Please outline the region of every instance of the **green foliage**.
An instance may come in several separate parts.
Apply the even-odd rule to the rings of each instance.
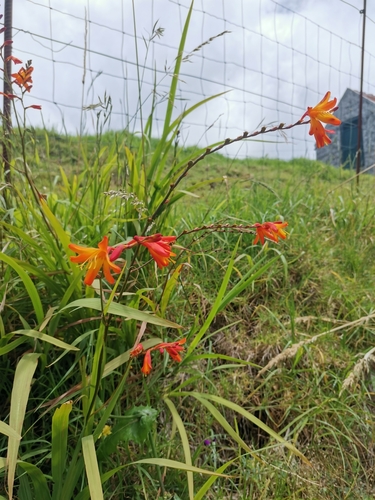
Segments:
[[[13,144],[17,154],[12,171],[12,186],[3,186],[1,204],[0,346],[3,404],[0,425],[1,468],[6,466],[3,498],[68,500],[142,498],[198,499],[208,498],[317,498],[370,498],[372,490],[373,382],[374,291],[375,287],[373,177],[363,178],[358,189],[349,172],[304,159],[288,162],[266,159],[231,160],[208,148],[180,148],[176,142],[183,119],[215,95],[174,114],[177,87],[192,10],[191,3],[174,64],[161,137],[152,137],[156,100],[146,122],[141,121],[141,134],[104,132],[111,101],[105,98],[105,113],[97,112],[98,131],[95,137],[63,137],[53,131],[28,129],[21,123]],[[82,286],[84,272],[72,260],[71,241],[93,248],[107,234],[111,247],[128,242],[135,235],[149,235],[153,232],[178,236],[170,264],[157,271],[144,245],[126,247],[116,260],[121,268],[112,287],[99,274],[91,286]],[[282,217],[288,221],[289,238],[278,246],[271,242],[254,247],[254,222],[275,221]],[[142,373],[138,353],[148,353],[153,366],[146,378]],[[96,264],[97,257],[81,266]]]
[[[135,406],[124,413],[112,429],[111,434],[104,439],[98,450],[98,458],[102,460],[111,454],[115,452],[119,443],[132,441],[138,444],[142,444],[147,439],[155,424],[158,412],[154,409],[146,406]]]

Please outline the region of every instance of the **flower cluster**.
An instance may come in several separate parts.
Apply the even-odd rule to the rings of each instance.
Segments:
[[[168,342],[161,343],[151,348],[144,351],[142,344],[138,344],[131,352],[129,357],[133,358],[139,355],[144,354],[143,365],[141,369],[142,373],[146,376],[150,373],[152,369],[151,356],[151,352],[158,350],[162,355],[166,351],[170,355],[173,360],[177,362],[181,362],[182,360],[180,353],[184,349],[183,345],[186,341],[186,337],[178,341],[172,342],[166,343]]]
[[[119,245],[110,250],[110,261],[116,260],[123,251],[139,244],[147,248],[151,256],[155,261],[159,268],[167,267],[171,261],[171,258],[177,255],[171,251],[171,245],[175,242],[176,238],[175,236],[164,236],[159,233],[149,236],[136,236],[128,243]]]
[[[102,269],[104,276],[108,283],[113,284],[115,280],[110,272],[119,273],[122,269],[114,263],[124,251],[137,245],[143,246],[147,248],[152,258],[160,269],[166,267],[173,262],[171,258],[176,256],[171,247],[176,240],[176,236],[165,236],[158,233],[150,236],[135,236],[130,242],[113,247],[108,245],[108,237],[104,236],[97,248],[91,247],[85,247],[74,244],[69,244],[69,248],[79,255],[70,257],[70,261],[87,267],[87,272],[84,280],[84,284],[91,285]],[[256,236],[253,243],[255,245],[260,241],[263,246],[266,238],[276,243],[281,239],[285,239],[287,234],[284,228],[289,224],[286,222],[277,221],[273,222],[255,223],[253,226],[256,232]]]
[[[84,247],[73,244],[69,244],[69,248],[79,255],[70,257],[71,262],[82,264],[82,266],[87,265],[87,271],[84,282],[87,285],[91,285],[102,268],[105,278],[112,285],[115,281],[110,271],[117,273],[121,271],[120,267],[112,262],[119,258],[123,251],[132,247],[138,244],[147,248],[151,256],[160,268],[168,266],[172,259],[176,254],[172,252],[171,246],[176,240],[176,236],[162,236],[159,232],[157,234],[145,237],[141,236],[136,236],[128,243],[119,245],[115,247],[108,246],[108,237],[104,236],[97,248]]]
[[[21,67],[21,69],[16,73],[10,74],[13,79],[12,83],[18,85],[23,93],[31,91],[33,81],[32,80],[32,74],[34,69],[32,65],[31,66],[31,60],[26,63],[25,67]],[[21,60],[12,55],[10,55],[5,59],[5,63],[6,62],[12,61],[15,65],[22,64]],[[1,95],[3,95],[9,99],[22,99],[15,94],[7,93],[0,92]],[[42,109],[41,105],[33,104],[24,108],[26,109],[30,108],[40,110]],[[1,48],[2,49],[5,45],[9,45],[12,41],[6,41]]]
[[[255,223],[254,226],[256,230],[256,236],[253,243],[255,245],[259,240],[263,246],[265,243],[265,238],[268,238],[278,244],[279,238],[286,239],[287,234],[284,228],[289,225],[287,222],[275,221],[276,222]]]

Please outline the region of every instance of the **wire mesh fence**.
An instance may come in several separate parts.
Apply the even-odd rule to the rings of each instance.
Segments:
[[[200,107],[181,123],[181,144],[207,145],[265,125],[294,122],[300,118],[307,106],[316,104],[329,89],[339,99],[348,87],[359,91],[362,23],[362,0],[305,1],[285,0],[195,0],[179,84],[176,115],[186,107],[216,94],[226,93]],[[111,97],[112,113],[107,126],[115,130],[126,129],[138,133],[156,100],[154,137],[159,135],[184,21],[190,5],[190,0],[110,0],[103,2],[96,0],[18,0],[13,7],[13,53],[23,60],[32,59],[34,68],[34,87],[30,99],[43,105],[42,115],[45,126],[73,133],[91,133],[95,130],[97,109],[93,106]],[[281,134],[259,141],[248,141],[227,150],[230,156],[249,157],[269,156],[284,159],[294,157],[315,158],[314,141],[308,136],[306,127],[297,127],[288,134],[288,143]],[[375,94],[375,45],[367,43],[365,55],[364,93]],[[375,5],[367,13],[367,42],[375,36]],[[39,123],[36,114],[30,117],[34,125]]]

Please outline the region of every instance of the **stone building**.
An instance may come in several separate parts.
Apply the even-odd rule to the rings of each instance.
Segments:
[[[330,134],[332,144],[316,150],[317,160],[330,164],[337,167],[351,168],[356,169],[356,157],[358,138],[359,92],[347,88],[338,105],[339,109],[334,113],[342,122],[340,126],[332,126],[327,125],[328,129],[334,130],[336,134]],[[362,118],[361,157],[361,170],[369,167],[375,163],[375,96],[370,94],[363,93]],[[369,171],[374,173],[375,169]]]

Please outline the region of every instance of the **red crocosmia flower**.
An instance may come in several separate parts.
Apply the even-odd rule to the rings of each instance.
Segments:
[[[106,280],[112,285],[115,281],[110,271],[111,269],[116,273],[121,272],[121,268],[110,261],[108,251],[108,237],[104,236],[102,240],[98,245],[98,248],[83,247],[75,244],[69,244],[69,248],[79,255],[70,257],[71,262],[82,264],[82,266],[88,264],[88,269],[84,281],[85,285],[91,285],[101,269],[102,268]]]
[[[143,365],[141,369],[142,373],[147,376],[151,372],[152,368],[151,359],[151,351],[159,350],[162,355],[165,349],[168,353],[175,362],[181,362],[182,360],[180,353],[184,350],[183,343],[184,345],[186,341],[186,337],[178,341],[166,343],[161,343],[151,348],[146,351],[144,356]],[[142,353],[143,349],[141,344],[139,344],[130,352],[130,357],[134,357]]]
[[[164,350],[165,349],[174,361],[179,362],[181,362],[182,359],[179,353],[183,351],[184,347],[180,347],[186,342],[186,338],[184,338],[180,340],[175,342],[165,343],[160,344],[155,347],[163,354]]]
[[[6,61],[6,62],[10,60],[15,64],[22,64],[22,61],[15,57],[16,56],[11,55],[7,57],[5,61]]]
[[[146,247],[149,251],[152,257],[160,268],[166,267],[171,262],[171,258],[177,255],[171,251],[171,245],[175,242],[176,238],[175,236],[162,236],[159,232],[157,234],[145,237],[141,236],[134,236],[134,241]]]
[[[255,245],[260,241],[263,246],[265,242],[265,237],[277,243],[279,238],[285,239],[287,234],[283,228],[289,225],[287,222],[277,221],[275,222],[255,223],[254,226],[256,229],[256,236],[253,243]]]
[[[32,79],[31,75],[34,69],[32,66],[30,66],[25,69],[23,66],[18,72],[11,75],[14,79],[13,83],[15,83],[21,87],[21,88],[24,87],[26,91],[30,92],[30,90],[32,87]]]
[[[141,369],[142,373],[147,376],[151,371],[152,370],[151,357],[151,353],[152,349],[150,349],[146,351],[144,358],[143,365]]]
[[[171,251],[171,245],[175,242],[176,238],[175,236],[163,236],[159,233],[151,236],[136,236],[129,242],[125,244],[121,244],[114,247],[108,247],[109,259],[112,261],[116,260],[124,250],[128,249],[138,244],[145,246],[149,251],[152,257],[156,262],[159,268],[166,267],[171,261],[171,257],[177,255]]]
[[[301,118],[301,122],[307,115],[310,119],[310,126],[309,135],[314,135],[318,148],[320,148],[331,143],[331,141],[327,134],[328,133],[333,133],[335,132],[324,128],[321,122],[332,125],[340,125],[342,121],[331,113],[338,109],[337,105],[337,99],[335,98],[329,101],[331,93],[328,91],[321,101],[314,107],[309,107]]]

